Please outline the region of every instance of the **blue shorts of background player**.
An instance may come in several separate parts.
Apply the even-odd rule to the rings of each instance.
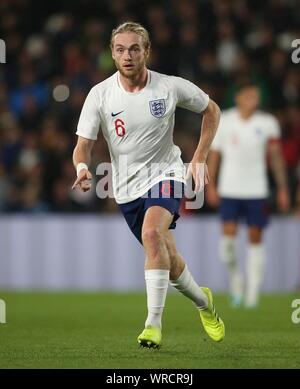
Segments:
[[[268,207],[268,203],[266,198],[256,199],[241,199],[225,198],[221,198],[220,209],[221,218],[223,222],[229,221],[233,221],[237,222],[241,220],[245,220],[248,226],[256,226],[262,228],[266,227],[268,223],[268,218],[269,214]]]
[[[180,204],[184,194],[184,184],[180,182],[172,180],[164,180],[155,185],[143,196],[133,201],[123,204],[118,205],[125,218],[126,222],[133,233],[140,243],[142,243],[142,227],[146,210],[153,206],[159,206],[168,210],[173,216],[173,220],[168,229],[176,229],[176,220],[180,217],[179,212]]]

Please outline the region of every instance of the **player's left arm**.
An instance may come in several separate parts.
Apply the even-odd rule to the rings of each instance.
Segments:
[[[190,163],[187,174],[187,178],[192,174],[195,184],[195,193],[203,190],[205,185],[209,183],[209,177],[208,168],[206,163],[209,151],[217,130],[219,124],[221,112],[219,106],[210,98],[206,109],[202,112],[203,116],[200,139],[191,162]]]
[[[287,176],[285,164],[281,148],[280,139],[273,139],[268,142],[268,152],[270,159],[270,164],[271,168],[277,187],[277,201],[279,209],[283,212],[287,212],[290,207],[290,199],[288,185],[287,180]]]

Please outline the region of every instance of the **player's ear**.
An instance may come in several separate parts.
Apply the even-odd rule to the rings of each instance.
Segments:
[[[147,60],[148,60],[150,53],[150,47],[148,47],[145,51],[145,55]]]

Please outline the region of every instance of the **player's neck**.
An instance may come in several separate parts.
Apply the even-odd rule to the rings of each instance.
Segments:
[[[146,67],[144,67],[140,73],[133,77],[126,77],[119,73],[120,77],[120,81],[122,85],[125,90],[132,93],[137,92],[141,90],[146,86],[148,77],[148,72]]]
[[[247,120],[253,115],[255,111],[244,110],[240,108],[239,107],[239,112],[240,116],[243,120]]]

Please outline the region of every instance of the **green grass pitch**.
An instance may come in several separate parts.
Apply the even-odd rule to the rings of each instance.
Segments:
[[[177,293],[168,293],[163,323],[163,344],[161,350],[145,349],[139,348],[136,339],[143,328],[146,312],[146,298],[144,293],[64,293],[14,292],[0,291],[0,298],[6,301],[7,317],[7,324],[0,324],[0,368],[300,368],[300,324],[293,324],[291,320],[291,303],[300,293],[263,296],[260,307],[256,310],[230,309],[226,295],[215,295],[215,304],[226,325],[226,336],[223,342],[215,343],[208,338],[201,327],[198,314],[192,303]]]

